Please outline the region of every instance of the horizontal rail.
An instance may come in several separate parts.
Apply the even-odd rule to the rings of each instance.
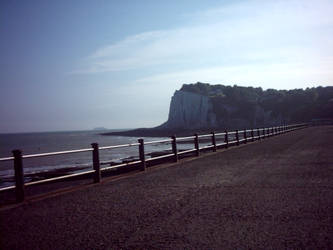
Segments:
[[[148,161],[146,162],[160,159],[167,158],[173,156],[175,156],[175,154],[171,153],[173,154],[168,154],[155,157],[147,159],[145,160]]]
[[[137,146],[140,144],[138,143],[133,143],[129,144],[116,145],[110,146],[104,146],[98,148],[101,150],[112,149],[121,148],[128,147]]]
[[[202,135],[198,135],[198,138],[201,138],[212,137],[212,134],[206,134]]]
[[[93,151],[93,149],[91,148],[89,149],[85,149],[73,150],[63,151],[55,152],[45,153],[37,154],[23,155],[22,158],[33,158],[42,157],[58,155],[69,154],[75,153],[79,153]]]
[[[177,141],[180,141],[191,140],[195,138],[195,136],[190,136],[186,137],[183,137],[177,138]]]
[[[215,133],[215,136],[223,136],[227,133],[223,132],[221,133]]]
[[[141,162],[142,161],[138,160],[136,161],[125,163],[120,164],[108,167],[101,168],[101,171],[114,169],[117,168],[127,166],[133,165],[141,163]]]
[[[0,158],[0,161],[9,161],[14,160],[14,157],[6,157],[4,158]]]
[[[208,145],[206,146],[200,147],[199,150],[207,149],[212,148],[215,146],[213,145]]]
[[[88,171],[77,173],[57,177],[49,178],[42,180],[30,182],[28,182],[23,185],[28,186],[44,183],[59,180],[61,180],[74,177],[79,176],[90,174],[95,172],[95,170],[90,170]]]
[[[215,145],[218,147],[227,145],[227,143],[225,142],[221,143]]]
[[[180,155],[188,153],[198,151],[195,149],[189,149],[191,150],[187,150],[179,152],[178,151],[178,155]]]
[[[0,192],[3,191],[11,190],[17,188],[15,187],[17,186],[13,185],[11,186],[0,188]]]

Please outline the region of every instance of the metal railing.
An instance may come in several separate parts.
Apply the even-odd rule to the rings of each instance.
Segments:
[[[176,162],[182,157],[189,155],[199,156],[201,151],[206,151],[211,149],[215,152],[220,148],[226,148],[243,143],[252,142],[266,138],[306,127],[309,125],[307,123],[300,124],[286,125],[274,127],[229,131],[225,130],[224,132],[218,133],[213,132],[209,134],[204,134],[200,135],[196,134],[192,136],[182,137],[171,136],[170,139],[155,141],[144,142],[144,139],[138,139],[137,143],[126,144],[120,145],[99,147],[97,143],[92,143],[90,148],[63,151],[37,154],[23,155],[21,150],[13,150],[13,157],[0,158],[0,162],[9,161],[13,161],[15,176],[15,185],[7,187],[0,188],[0,192],[3,191],[15,189],[16,199],[19,202],[23,201],[25,196],[24,191],[24,187],[55,181],[86,175],[92,175],[94,183],[99,183],[101,180],[101,172],[126,166],[138,166],[144,172],[146,168],[146,163],[168,158]],[[24,174],[23,159],[45,157],[69,154],[82,153],[84,152],[92,152],[92,170],[91,170],[35,181],[25,183],[24,178]],[[139,159],[130,162],[122,163],[101,168],[101,165],[110,164],[110,161],[100,161],[98,153],[102,150],[110,150],[138,146],[139,155]],[[146,159],[147,151],[145,154],[145,145],[150,145],[153,144],[171,144],[171,153],[168,153]],[[194,148],[183,150],[178,150],[177,145],[186,142],[193,143]],[[205,140],[206,145],[200,147],[200,140]]]

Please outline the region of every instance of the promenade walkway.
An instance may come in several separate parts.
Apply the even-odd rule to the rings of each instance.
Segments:
[[[262,141],[202,156],[193,160],[186,160],[176,164],[149,169],[144,173],[135,173],[116,180],[106,180],[100,184],[87,186],[64,194],[29,200],[20,206],[0,209],[0,249],[192,249],[333,249],[333,126],[307,128],[267,139]]]

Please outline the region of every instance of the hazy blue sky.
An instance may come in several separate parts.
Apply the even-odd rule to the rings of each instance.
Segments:
[[[100,126],[111,128],[155,127],[166,120],[171,96],[184,83],[191,83],[199,81],[220,84],[286,89],[333,85],[333,1],[310,0],[260,1],[219,1],[215,0],[161,1],[154,0],[130,1],[123,0],[115,1],[58,1],[35,0],[29,1],[1,0],[0,8],[0,133],[15,132],[90,129]]]

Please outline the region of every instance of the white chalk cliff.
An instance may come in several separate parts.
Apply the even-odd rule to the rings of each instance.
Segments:
[[[172,129],[179,128],[192,128],[190,129],[202,128],[217,127],[217,121],[216,116],[213,110],[213,106],[209,97],[202,95],[185,91],[177,90],[172,97],[170,106],[169,113],[168,121],[160,126],[162,128]]]
[[[324,119],[331,119],[333,116],[333,87],[321,87],[303,90],[289,90],[291,91],[269,89],[264,91],[260,88],[218,85],[213,85],[198,82],[193,84],[185,84],[173,94],[171,101],[168,120],[163,124],[155,128],[173,131],[197,130],[221,130],[227,128],[238,129],[263,127],[264,126],[274,126],[287,123],[296,122],[302,122],[317,118]]]
[[[281,123],[281,116],[277,117],[271,117],[271,110],[265,110],[257,103],[252,103],[242,107],[238,106],[237,101],[223,101],[223,97],[217,101],[212,96],[216,95],[216,92],[214,92],[210,92],[211,96],[182,90],[177,90],[174,94],[171,100],[168,120],[156,128],[163,129],[185,129],[189,129],[193,130],[198,129],[203,129],[226,128],[228,127],[237,128],[253,127]],[[222,92],[218,92],[217,93],[223,94]],[[246,116],[243,114],[249,114]]]

